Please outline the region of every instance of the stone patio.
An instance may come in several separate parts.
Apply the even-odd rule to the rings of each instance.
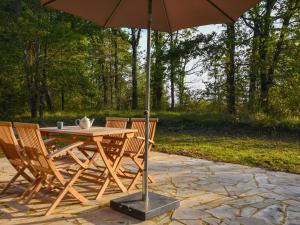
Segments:
[[[281,224],[300,225],[300,175],[277,172],[270,172],[262,169],[224,163],[220,163],[180,156],[157,153],[153,153],[150,166],[152,174],[157,182],[150,185],[152,190],[170,196],[178,197],[181,201],[181,207],[170,213],[150,221],[142,222],[109,209],[109,200],[125,195],[115,190],[109,192],[99,201],[92,200],[97,190],[83,183],[78,184],[78,188],[92,201],[82,206],[73,199],[65,199],[54,212],[53,216],[45,217],[41,216],[50,205],[48,193],[44,193],[45,198],[38,198],[28,205],[21,205],[15,200],[25,186],[19,184],[10,189],[9,193],[0,197],[0,224],[17,224],[21,225],[38,224],[54,224],[59,225],[76,224],[99,224],[104,225],[141,224],[148,225],[163,224],[178,225],[183,224],[190,225],[213,224],[236,224],[251,225]],[[0,185],[3,186],[15,172],[9,164],[6,159],[0,159]]]

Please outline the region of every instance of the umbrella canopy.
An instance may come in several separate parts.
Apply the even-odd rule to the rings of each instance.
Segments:
[[[152,9],[152,20],[151,29],[164,32],[173,32],[180,29],[194,27],[202,25],[225,23],[229,23],[236,20],[246,11],[255,5],[259,0],[153,0]],[[91,21],[96,24],[103,27],[119,27],[142,28],[148,28],[148,0],[41,0],[43,5],[70,13]]]

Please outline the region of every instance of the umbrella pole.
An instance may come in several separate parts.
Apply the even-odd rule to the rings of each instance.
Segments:
[[[151,62],[151,35],[152,13],[152,0],[148,0],[148,17],[147,38],[147,45],[146,66],[146,89],[145,110],[145,146],[144,163],[143,180],[142,197],[143,201],[145,201],[147,207],[149,198],[148,183],[148,157],[149,135],[149,128],[150,106],[150,84]]]
[[[152,13],[152,0],[148,0],[148,16],[147,39],[147,44],[146,67],[146,88],[145,111],[145,139],[144,160],[143,177],[142,188],[142,192],[136,193],[119,198],[120,199],[111,200],[110,207],[118,211],[139,219],[143,220],[147,220],[161,215],[167,212],[179,207],[180,201],[176,199],[152,192],[149,192],[148,187],[148,157],[149,135],[149,128],[150,106],[150,78],[151,56],[151,35]]]

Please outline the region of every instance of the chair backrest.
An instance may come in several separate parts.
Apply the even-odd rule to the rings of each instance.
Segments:
[[[131,121],[131,128],[133,129],[138,129],[137,136],[145,138],[145,119],[143,118],[132,118]],[[158,120],[157,118],[150,118],[149,121],[149,139],[153,141],[156,129],[156,127]]]
[[[137,129],[138,131],[136,134],[136,136],[140,137],[145,138],[145,119],[143,118],[132,118],[131,121],[131,128],[133,129]],[[132,138],[128,140],[128,145],[126,149],[126,150],[130,152],[136,152],[140,151],[141,146],[144,146],[144,142],[145,141],[133,138]],[[149,121],[149,140],[153,141],[154,139],[156,128],[156,127],[158,120],[157,118],[150,118]],[[151,150],[152,146],[152,144],[150,144],[148,150],[149,151]],[[142,150],[141,153],[142,155],[144,152],[144,150]]]
[[[125,118],[113,117],[108,117],[107,116],[106,121],[105,127],[116,128],[126,128],[127,126],[127,124],[129,120],[129,118]]]
[[[49,153],[44,144],[41,134],[39,130],[39,125],[37,124],[21,123],[14,123],[15,128],[16,127],[20,140],[22,146],[27,156],[31,166],[37,173],[47,175],[54,175],[55,167],[52,161],[46,157]]]
[[[114,128],[126,128],[127,126],[127,124],[129,120],[129,118],[110,117],[108,117],[107,116],[106,121],[105,127]],[[108,135],[111,137],[122,137],[125,135],[123,134],[118,134],[114,135]]]
[[[6,157],[15,168],[18,169],[17,167],[21,166],[22,168],[24,165],[24,157],[22,157],[21,153],[21,149],[15,136],[11,122],[0,122],[0,146]]]

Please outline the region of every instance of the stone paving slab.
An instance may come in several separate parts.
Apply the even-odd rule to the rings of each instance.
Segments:
[[[150,168],[151,173],[157,182],[149,185],[151,190],[170,196],[175,197],[181,200],[181,207],[172,212],[166,214],[152,220],[143,222],[114,211],[109,208],[109,200],[125,195],[117,190],[110,190],[111,193],[106,193],[100,201],[93,200],[99,187],[79,183],[77,188],[92,201],[82,205],[78,204],[74,199],[68,198],[63,201],[54,212],[53,216],[43,217],[42,215],[49,206],[52,194],[48,192],[43,192],[44,198],[34,199],[28,206],[18,203],[17,198],[24,188],[25,182],[19,183],[12,187],[7,194],[0,196],[0,224],[14,225],[44,224],[51,225],[85,225],[90,224],[113,225],[133,224],[148,225],[199,225],[203,224],[230,225],[267,225],[271,224],[290,225],[300,225],[300,175],[277,172],[272,172],[261,169],[225,163],[214,162],[175,155],[170,155],[159,153],[152,153]],[[0,189],[14,174],[14,170],[5,159],[0,159]]]

